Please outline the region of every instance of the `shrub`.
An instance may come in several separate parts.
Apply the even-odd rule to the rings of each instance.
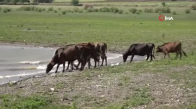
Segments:
[[[24,6],[19,8],[21,11],[31,11],[32,7],[27,7]]]
[[[140,14],[140,13],[139,9],[136,13],[136,14]]]
[[[69,10],[66,12],[74,13],[74,11],[73,10]]]
[[[28,11],[37,11],[39,9],[37,7],[31,6],[29,7],[24,7],[23,10]]]
[[[117,11],[117,13],[119,9],[116,7],[111,7],[110,10],[110,12],[113,12]]]
[[[171,12],[170,8],[167,7],[165,11],[165,13],[171,13]]]
[[[73,9],[74,12],[78,12],[79,10],[77,7]]]
[[[99,12],[110,12],[110,9],[106,7],[103,7],[99,9]]]
[[[119,11],[120,10],[116,7],[111,7],[110,10],[110,12],[118,13]]]
[[[74,11],[72,10],[69,12],[74,13]]]
[[[155,8],[154,12],[156,13],[160,13],[158,12],[162,10],[159,8]]]
[[[91,10],[93,7],[93,5],[87,4],[88,5],[84,5],[84,9],[86,10],[90,8]]]
[[[132,8],[128,10],[134,14],[138,11],[137,10],[136,8]]]
[[[2,7],[0,7],[0,10],[2,10]]]
[[[99,8],[98,11],[101,12],[102,12],[102,8]]]
[[[62,11],[62,15],[65,15],[66,13],[66,11]]]
[[[6,7],[6,8],[3,9],[3,11],[4,13],[11,12],[11,9]]]
[[[98,9],[94,9],[91,11],[95,12],[98,12]]]
[[[145,8],[144,11],[146,13],[153,13],[153,9],[151,9]]]
[[[11,12],[11,8],[7,8],[7,11],[10,12]]]
[[[191,9],[196,10],[196,4],[193,4],[191,7]]]
[[[118,9],[114,11],[114,13],[118,13],[119,9]]]
[[[38,11],[40,9],[37,7],[32,7],[31,11]]]
[[[54,13],[57,13],[57,10],[54,10]]]
[[[141,14],[142,10],[142,9],[140,9],[139,11]]]
[[[190,12],[190,9],[186,9],[185,12],[187,14],[191,13]]]
[[[121,8],[118,12],[119,14],[123,14],[123,10]]]
[[[172,14],[175,15],[177,14],[176,11],[173,11]]]
[[[58,8],[58,10],[61,10],[61,8]]]
[[[87,12],[93,12],[93,10],[91,9],[87,9]]]
[[[53,7],[49,7],[48,10],[49,11],[53,11],[55,9]]]
[[[40,8],[36,11],[41,12],[42,12],[42,9]]]
[[[3,12],[5,13],[9,12],[8,11],[4,9]]]
[[[82,8],[80,11],[79,9],[79,13],[83,13],[83,12]]]
[[[162,2],[162,6],[165,7],[166,5],[166,3],[164,2]]]
[[[19,10],[24,11],[39,11],[41,9],[42,12],[44,10],[45,12],[45,8],[40,8],[33,6],[22,6],[24,7],[20,7]]]
[[[68,10],[65,12],[70,12],[72,10]]]
[[[47,9],[43,8],[42,7],[42,11],[45,11]]]
[[[159,11],[160,16],[162,13],[162,11]]]
[[[79,4],[79,0],[71,0],[71,4],[75,6],[77,6]]]
[[[157,8],[153,11],[156,13],[159,13],[161,11],[163,13],[171,13],[171,12],[170,8],[166,7],[168,8]]]

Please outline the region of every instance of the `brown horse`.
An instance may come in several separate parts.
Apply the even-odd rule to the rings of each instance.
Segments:
[[[101,65],[102,67],[105,59],[105,64],[107,67],[107,55],[106,57],[107,49],[107,44],[103,42],[95,42],[94,45],[97,52],[100,53],[101,59],[102,59],[102,63]]]
[[[183,55],[187,57],[186,53],[182,50],[182,46],[181,42],[167,42],[169,43],[165,43],[162,45],[157,47],[156,53],[157,52],[163,52],[164,56],[164,58],[165,58],[167,54],[170,59],[170,57],[169,53],[176,53],[176,55],[175,59],[177,59],[177,58],[180,53],[180,60],[182,57],[182,53],[185,54]]]
[[[63,73],[65,70],[65,62],[68,61],[68,65],[67,70],[68,70],[70,64],[72,64],[72,71],[73,69],[73,61],[77,60],[82,61],[81,58],[81,53],[83,52],[78,49],[76,49],[76,47],[73,43],[72,45],[68,45],[64,47],[59,48],[56,50],[54,55],[51,61],[47,66],[46,71],[46,73],[48,73],[52,70],[53,66],[57,64],[57,67],[55,73],[57,73],[58,69],[60,64],[63,64]]]

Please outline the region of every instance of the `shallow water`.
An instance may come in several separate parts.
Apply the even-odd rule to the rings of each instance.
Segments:
[[[24,78],[25,77],[36,75],[43,74],[45,73],[46,65],[51,59],[56,49],[54,48],[33,47],[25,47],[5,45],[0,45],[0,84],[2,84],[13,81],[17,81]],[[119,63],[122,63],[122,56],[121,54],[111,53],[107,53],[108,61],[108,65],[114,66],[115,65],[119,65]],[[145,57],[141,57],[135,56],[133,61],[137,61],[145,59]],[[62,71],[62,67],[61,65],[58,71]],[[56,68],[54,67],[52,71],[53,73]]]

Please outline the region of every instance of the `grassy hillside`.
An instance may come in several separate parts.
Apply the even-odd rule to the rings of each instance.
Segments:
[[[48,11],[48,7],[44,7],[45,11],[40,12],[26,11],[17,11],[16,12],[17,8],[12,10],[11,12],[5,13],[1,9],[0,16],[0,34],[1,38],[0,41],[5,42],[19,42],[31,44],[35,43],[39,44],[54,45],[52,44],[62,45],[68,43],[74,43],[90,41],[105,41],[109,46],[109,50],[125,50],[131,43],[142,42],[152,42],[156,44],[161,44],[168,41],[182,41],[185,48],[190,48],[186,51],[192,51],[195,47],[194,45],[195,41],[196,11],[192,10],[190,14],[185,14],[185,10],[188,8],[183,8],[171,7],[171,12],[176,11],[178,15],[174,15],[171,13],[162,13],[166,16],[171,16],[175,19],[172,21],[158,21],[159,13],[145,13],[143,7],[136,8],[144,11],[139,14],[133,14],[128,10],[131,8],[125,7],[118,7],[123,10],[123,14],[115,14],[111,12],[87,12],[80,7],[79,6],[79,10],[82,10],[82,13],[76,12],[72,13],[75,7],[54,7],[53,11]],[[62,11],[67,10],[66,15],[62,15]],[[152,8],[153,10],[156,8]]]

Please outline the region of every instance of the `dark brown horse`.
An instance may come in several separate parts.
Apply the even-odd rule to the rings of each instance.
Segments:
[[[73,43],[72,45],[68,45],[64,47],[59,48],[56,50],[54,55],[51,61],[47,66],[46,71],[46,73],[48,73],[52,70],[53,66],[57,64],[57,67],[55,73],[57,73],[58,69],[60,64],[63,64],[63,73],[65,70],[65,62],[68,61],[67,71],[68,69],[70,64],[72,64],[72,71],[73,69],[73,61],[77,60],[81,61],[81,53],[83,52],[78,49],[76,49],[76,47]]]
[[[87,61],[88,63],[88,64],[89,69],[91,65],[90,61],[90,58],[93,58],[95,63],[95,68],[98,61],[99,63],[99,59],[100,53],[98,51],[97,52],[93,43],[79,43],[81,44],[77,44],[76,47],[78,46],[78,49],[84,50],[81,56],[83,57],[81,57],[83,60],[85,65]],[[80,61],[77,66],[76,64],[76,68],[78,68],[80,64]]]
[[[144,56],[147,55],[147,59],[146,60],[150,59],[148,58],[151,57],[150,61],[152,61],[153,56],[155,59],[153,52],[153,50],[155,46],[153,43],[148,43],[146,44],[132,44],[129,48],[123,55],[123,61],[126,62],[128,56],[131,55],[132,56],[130,62],[132,62],[134,55]]]
[[[96,42],[94,43],[96,51],[96,52],[100,53],[101,59],[102,59],[102,63],[101,65],[102,67],[105,59],[105,64],[107,67],[107,55],[106,57],[107,49],[107,44],[103,42]]]

